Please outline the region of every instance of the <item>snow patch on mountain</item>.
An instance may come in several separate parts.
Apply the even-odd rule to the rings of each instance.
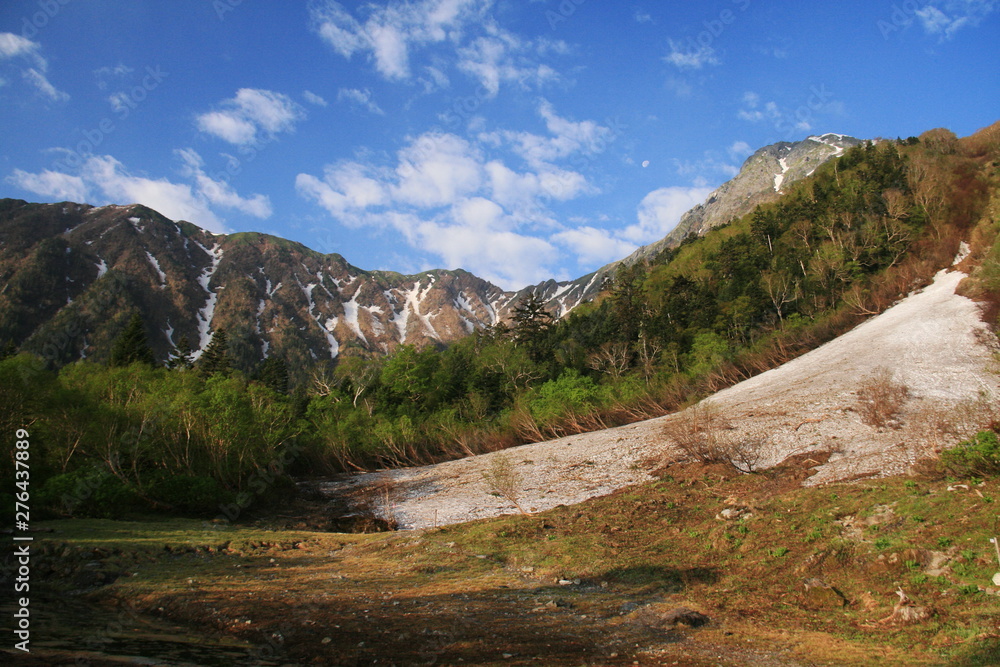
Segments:
[[[198,242],[194,241],[199,247],[212,257],[212,262],[202,273],[198,278],[199,283],[208,295],[205,306],[199,310],[197,319],[199,334],[199,348],[193,355],[195,359],[199,358],[211,339],[210,328],[218,298],[218,294],[210,288],[211,281],[223,257],[224,252],[221,246],[217,244],[210,251]]]
[[[159,263],[155,257],[148,251],[145,252],[147,258],[151,264],[154,268],[158,275],[160,280],[160,288],[162,289],[166,287],[166,275],[163,271]]]

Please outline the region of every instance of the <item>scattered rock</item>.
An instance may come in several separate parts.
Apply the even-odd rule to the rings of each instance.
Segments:
[[[675,629],[679,625],[684,625],[693,628],[701,627],[710,622],[710,617],[685,607],[673,608],[666,612],[661,611],[662,607],[651,605],[639,607],[635,612],[630,614],[630,619],[634,622],[656,630],[666,631]]]
[[[668,625],[676,626],[678,624],[682,624],[694,628],[703,626],[710,622],[710,617],[685,607],[681,607],[668,612],[663,615],[663,622]]]
[[[733,521],[752,516],[749,509],[745,507],[733,507],[722,510],[715,518],[719,520]]]
[[[896,592],[900,599],[889,616],[879,621],[881,623],[912,624],[928,620],[932,614],[931,608],[916,605],[900,587]]]

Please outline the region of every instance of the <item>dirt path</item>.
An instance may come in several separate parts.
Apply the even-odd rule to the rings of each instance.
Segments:
[[[769,433],[770,443],[762,453],[760,467],[776,464],[791,454],[813,451],[835,452],[808,482],[817,484],[860,477],[901,474],[930,449],[955,441],[946,431],[966,417],[975,418],[973,404],[982,394],[994,400],[1000,395],[1000,376],[991,370],[996,340],[981,321],[976,303],[954,293],[965,273],[942,271],[931,285],[839,338],[791,362],[721,392],[706,400],[718,406],[734,432]],[[572,504],[652,479],[643,463],[674,451],[663,431],[665,423],[678,417],[673,415],[621,427],[518,447],[501,452],[425,467],[359,475],[320,484],[322,492],[337,493],[391,478],[396,489],[392,511],[402,528],[411,529],[444,525],[515,512],[514,505],[490,494],[482,475],[495,456],[509,456],[521,478],[521,506],[532,512]],[[879,368],[887,368],[911,391],[897,428],[875,428],[864,424],[856,411],[858,383]]]

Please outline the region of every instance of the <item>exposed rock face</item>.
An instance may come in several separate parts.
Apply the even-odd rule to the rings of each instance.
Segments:
[[[690,234],[701,235],[712,229],[751,212],[756,206],[778,199],[784,187],[810,175],[821,165],[830,159],[842,155],[845,150],[861,143],[858,139],[838,134],[824,134],[793,143],[781,142],[761,148],[745,161],[738,175],[712,192],[706,202],[686,212],[676,227],[663,239],[640,249],[622,261],[627,264],[652,257],[668,248],[677,246]]]
[[[568,283],[549,283],[527,289],[543,288],[545,297],[551,300],[556,293],[558,302],[550,302],[550,309],[560,317],[577,305],[594,298],[605,284],[614,277],[619,267],[651,259],[663,251],[678,246],[689,235],[701,235],[714,228],[750,213],[759,205],[777,199],[788,185],[810,175],[821,165],[832,158],[839,157],[849,148],[862,143],[859,139],[839,134],[824,134],[793,143],[781,142],[760,149],[745,161],[738,175],[712,192],[706,201],[685,213],[675,228],[663,239],[638,249],[628,257],[605,266],[592,274]]]

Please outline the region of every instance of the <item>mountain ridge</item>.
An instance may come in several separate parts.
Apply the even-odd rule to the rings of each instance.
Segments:
[[[762,148],[746,159],[738,175],[715,190],[706,202],[688,211],[666,238],[571,282],[551,280],[509,292],[463,269],[436,269],[408,275],[392,271],[360,269],[337,253],[323,254],[301,243],[259,232],[212,233],[186,221],[174,221],[143,205],[34,204],[15,199],[0,200],[0,281],[0,339],[42,354],[46,342],[68,330],[79,332],[55,354],[46,354],[57,365],[81,358],[103,358],[131,311],[140,311],[147,323],[147,334],[157,358],[165,360],[184,335],[200,356],[215,329],[226,327],[237,366],[249,369],[271,354],[280,354],[296,367],[342,356],[387,354],[400,345],[444,345],[508,319],[514,306],[532,293],[538,296],[557,320],[598,295],[621,267],[648,260],[692,234],[699,235],[781,195],[782,187],[811,174],[819,165],[861,141],[842,135],[828,134],[793,143],[782,142]]]

